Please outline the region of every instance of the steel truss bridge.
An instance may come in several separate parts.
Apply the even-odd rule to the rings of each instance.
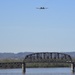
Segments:
[[[33,53],[25,56],[24,60],[20,62],[8,62],[0,63],[0,69],[1,67],[8,68],[14,68],[13,65],[15,65],[15,68],[20,68],[22,66],[23,73],[27,72],[26,71],[26,63],[70,63],[71,65],[71,70],[74,71],[75,69],[75,62],[72,62],[72,57],[69,55],[64,53],[52,52],[40,52],[38,53]],[[4,67],[4,65],[5,65],[5,66]],[[9,65],[10,65],[10,66],[9,67]]]
[[[61,63],[59,62],[64,63],[68,63],[72,62],[72,59],[70,55],[62,53],[52,52],[42,52],[40,53],[35,53],[27,55],[23,61],[23,62],[32,63],[30,62],[35,63],[33,62],[38,63],[39,61],[39,63],[43,62],[42,63],[46,62],[51,63],[49,62],[54,62],[54,63],[58,62]]]

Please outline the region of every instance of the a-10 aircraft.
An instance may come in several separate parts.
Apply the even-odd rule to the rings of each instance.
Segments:
[[[39,8],[35,8],[38,9],[49,9],[45,7],[37,7]]]

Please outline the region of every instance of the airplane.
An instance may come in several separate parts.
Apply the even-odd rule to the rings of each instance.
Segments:
[[[38,9],[49,9],[44,7],[38,7],[40,8],[35,8]]]

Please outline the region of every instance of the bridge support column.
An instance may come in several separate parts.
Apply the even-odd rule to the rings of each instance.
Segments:
[[[72,72],[75,72],[75,63],[71,63],[71,68]]]
[[[22,64],[22,72],[25,73],[26,71],[26,65],[24,61]]]

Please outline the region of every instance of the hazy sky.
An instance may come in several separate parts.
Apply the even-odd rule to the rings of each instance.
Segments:
[[[12,52],[16,53],[21,52],[44,52],[66,52],[75,51],[75,0],[0,0],[0,52]],[[35,8],[40,7],[42,6],[46,7],[49,9],[41,10]]]

